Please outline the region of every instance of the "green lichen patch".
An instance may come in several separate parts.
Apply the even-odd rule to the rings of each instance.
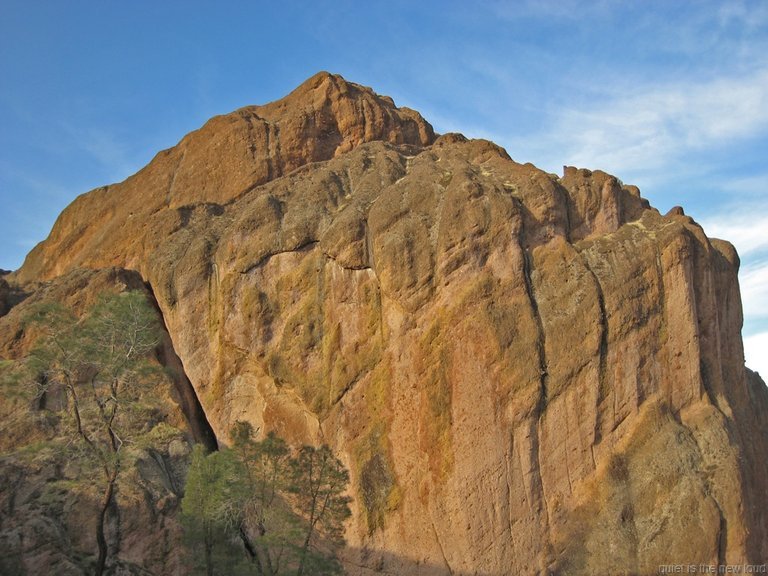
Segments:
[[[359,471],[358,491],[359,499],[363,506],[364,518],[369,534],[384,528],[387,514],[398,508],[401,500],[401,490],[397,482],[390,455],[386,426],[382,423],[378,423],[356,446],[353,452],[356,467]]]

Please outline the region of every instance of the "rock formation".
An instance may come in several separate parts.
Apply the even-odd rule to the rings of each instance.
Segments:
[[[262,431],[274,430],[292,442],[329,442],[351,471],[354,513],[347,530],[346,564],[349,574],[653,574],[664,564],[754,564],[768,560],[768,427],[768,389],[743,363],[737,253],[729,243],[711,238],[679,209],[662,216],[632,187],[603,172],[566,167],[562,178],[514,161],[498,145],[453,134],[438,136],[419,114],[337,76],[321,72],[280,101],[214,118],[126,181],[84,193],[60,215],[48,239],[33,249],[22,268],[5,278],[9,285],[31,292],[84,269],[128,269],[153,291],[184,372],[220,442],[235,421],[246,420]],[[2,355],[14,358],[14,333],[7,330]]]

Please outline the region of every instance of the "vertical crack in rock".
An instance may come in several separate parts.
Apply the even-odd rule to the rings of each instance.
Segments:
[[[274,133],[271,138],[272,147],[269,151],[270,162],[279,167],[283,167],[282,153],[280,137],[280,129],[279,124],[274,123],[270,123],[268,128],[274,131]]]
[[[537,326],[537,346],[540,380],[540,393],[535,413],[531,418],[535,418],[535,424],[532,420],[532,436],[531,449],[537,464],[538,487],[541,493],[541,497],[544,503],[544,520],[547,533],[550,529],[549,506],[545,491],[542,473],[543,469],[540,450],[542,426],[541,421],[547,402],[548,373],[545,352],[545,335],[543,323],[535,296],[532,279],[533,267],[531,255],[521,241],[520,246],[523,256],[523,269],[526,291],[534,318]],[[523,228],[519,237],[521,239],[525,237],[525,231]]]
[[[373,235],[370,228],[367,214],[363,221],[366,252],[366,258],[368,265],[378,280],[378,277],[374,255],[374,246]]]
[[[600,408],[601,404],[605,401],[608,390],[608,384],[606,381],[607,361],[609,329],[603,288],[595,271],[590,267],[588,259],[579,252],[579,258],[593,280],[597,296],[599,309],[599,315],[598,320],[601,332],[600,336],[598,374],[598,391],[596,403],[594,439],[594,444],[598,444],[602,439]]]
[[[510,431],[509,438],[509,446],[505,453],[504,461],[505,467],[505,480],[507,492],[507,501],[506,505],[507,511],[507,531],[511,539],[515,519],[513,513],[512,504],[514,496],[514,492],[510,480],[514,474],[511,460],[515,454],[514,431]],[[524,499],[528,502],[528,496],[524,491]],[[521,476],[524,476],[521,468]]]
[[[561,194],[561,198],[565,206],[565,221],[566,225],[565,232],[565,239],[569,244],[573,245],[572,238],[572,233],[571,212],[576,209],[573,201],[567,188],[561,184],[559,181],[554,181],[555,187]]]
[[[657,246],[655,246],[655,265],[659,294],[659,299],[658,304],[661,317],[661,328],[665,336],[660,342],[659,353],[665,356],[668,345],[667,342],[668,327],[667,306],[667,299],[664,281],[664,277],[661,252]],[[668,405],[672,407],[672,402],[668,391],[664,389],[662,384],[662,392]],[[662,375],[662,382],[665,380]]]
[[[202,444],[209,451],[214,451],[218,449],[218,441],[202,407],[195,391],[184,369],[183,363],[175,350],[165,319],[157,301],[153,289],[147,281],[145,284],[162,324],[164,330],[164,334],[158,354],[160,363],[169,370],[179,400],[179,404],[186,419],[195,442]]]
[[[716,290],[716,283],[713,274],[714,264],[712,260],[712,253],[715,249],[708,243],[704,246],[694,241],[694,256],[693,265],[694,291],[696,299],[696,305],[695,309],[699,335],[700,361],[700,370],[702,385],[712,404],[726,420],[731,420],[732,414],[726,399],[724,388],[722,352],[723,347],[720,334],[720,312]]]
[[[523,263],[526,291],[537,327],[537,350],[540,379],[540,386],[541,394],[539,399],[538,414],[540,417],[543,412],[546,405],[548,393],[547,387],[548,383],[548,375],[546,358],[545,339],[545,334],[542,319],[538,308],[538,304],[535,297],[532,279],[533,267],[531,255],[528,249],[521,247],[524,257]]]
[[[719,502],[713,497],[716,506],[720,517],[717,545],[718,566],[724,566],[726,563],[727,537],[728,530],[727,525],[727,521]]]
[[[434,519],[433,517],[431,523],[435,537],[437,543],[442,557],[446,567],[450,575],[452,576],[454,575],[454,571],[450,565],[448,561],[439,535],[435,525]]]
[[[271,149],[274,148],[270,125],[264,122],[266,167],[267,171],[267,182],[273,181],[277,174],[276,166],[271,155]],[[249,137],[250,143],[248,147],[254,161],[257,160],[255,141],[254,134],[254,129],[251,118],[248,118],[249,132]]]

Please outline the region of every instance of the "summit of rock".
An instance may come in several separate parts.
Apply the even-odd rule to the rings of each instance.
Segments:
[[[82,264],[101,254],[112,254],[119,251],[117,244],[129,237],[131,242],[153,247],[155,240],[150,238],[159,213],[167,214],[167,210],[182,210],[201,203],[226,204],[259,186],[314,162],[326,161],[344,154],[367,142],[380,141],[395,145],[428,146],[436,139],[433,129],[417,112],[406,108],[397,108],[391,98],[379,96],[369,88],[348,82],[338,75],[322,72],[312,77],[284,98],[262,106],[248,106],[210,120],[202,127],[184,137],[175,147],[161,152],[144,168],[124,182],[99,188],[79,197],[59,217],[48,239],[31,252],[18,275],[21,280],[54,277],[73,265]]]
[[[663,564],[754,565],[768,557],[767,391],[760,378],[744,368],[737,254],[729,243],[712,239],[680,209],[661,216],[633,187],[604,172],[566,166],[561,178],[514,160],[497,144],[450,133],[439,137],[419,114],[338,76],[320,72],[281,100],[214,118],[124,182],[84,193],[61,214],[48,239],[35,248],[19,271],[3,278],[0,288],[62,294],[94,271],[129,269],[155,297],[181,368],[217,436],[224,440],[235,421],[247,421],[260,431],[275,431],[294,444],[328,442],[350,470],[353,514],[347,528],[346,562],[354,574],[652,574]],[[14,350],[20,304],[2,317],[0,350]]]

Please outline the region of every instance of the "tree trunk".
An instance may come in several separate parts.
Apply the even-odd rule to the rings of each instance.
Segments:
[[[113,498],[114,491],[115,477],[111,477],[108,481],[102,500],[97,522],[96,533],[98,549],[98,556],[95,574],[98,576],[102,576],[105,568],[108,552],[108,547],[105,532],[106,517]]]
[[[207,576],[214,576],[213,563],[212,557],[213,539],[213,535],[211,530],[208,528],[206,529],[205,548],[205,552],[206,570]]]
[[[317,493],[312,493],[311,508],[308,529],[303,545],[297,572],[297,576],[302,576],[303,574],[306,557],[314,530],[315,525],[318,520],[318,516],[316,516],[317,504]],[[311,481],[311,474],[310,476],[310,483]]]
[[[239,529],[239,534],[245,549],[251,560],[255,564],[258,576],[263,576],[264,574],[263,566],[259,557],[258,551],[251,541],[244,526],[242,524]]]
[[[302,576],[304,570],[304,566],[307,553],[309,547],[310,541],[313,531],[313,527],[311,527],[307,535],[303,545],[300,557],[300,560],[297,572],[297,576]]]

